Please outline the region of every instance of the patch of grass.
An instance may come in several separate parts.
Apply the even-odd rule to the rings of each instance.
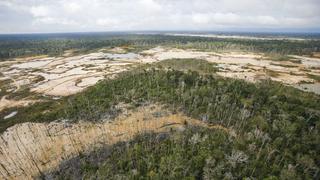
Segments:
[[[292,68],[299,67],[297,65],[293,65],[283,64],[269,63],[272,65],[284,67],[288,68]]]
[[[10,89],[10,85],[13,81],[9,79],[4,79],[6,80],[0,80],[0,98],[5,95],[7,94],[7,89]]]
[[[313,52],[311,56],[311,57],[320,58],[320,52]]]
[[[316,82],[320,82],[320,75],[309,74],[308,72],[307,76],[312,79],[316,81]]]
[[[314,84],[314,82],[302,80],[302,81],[299,82],[299,84]]]
[[[289,61],[293,63],[301,64],[302,63],[301,60],[297,59],[293,57],[290,57],[286,55],[269,55],[269,59],[273,61]]]
[[[266,74],[271,77],[279,77],[280,75],[280,73],[279,72],[268,69],[266,69]]]
[[[9,94],[7,98],[10,99],[11,99],[17,100],[22,99],[36,94],[32,92],[30,92],[30,88],[26,86],[21,86],[19,90],[15,92]]]
[[[48,122],[56,120],[62,117],[63,109],[60,108],[60,106],[63,106],[61,100],[60,102],[46,101],[44,102],[39,102],[33,105],[31,105],[27,107],[21,107],[9,108],[2,111],[0,111],[0,133],[1,133],[7,129],[7,128],[19,123],[30,122]],[[17,115],[11,118],[7,119],[2,119],[7,115],[14,111],[18,111]]]
[[[37,83],[45,80],[45,77],[44,77],[40,75],[36,76],[33,80],[33,83]]]
[[[298,69],[301,71],[308,72],[312,72],[311,69],[303,68]]]
[[[309,67],[309,69],[316,70],[320,70],[320,67]]]
[[[299,76],[304,76],[304,74],[300,74],[290,71],[289,73],[290,75]]]
[[[42,70],[43,69],[35,68],[34,69],[33,68],[31,72],[34,72],[32,73],[37,72],[41,72]]]
[[[135,45],[131,45],[129,46],[125,46],[121,47],[125,50],[126,50],[126,53],[140,53],[142,51],[148,50],[157,46],[152,45],[154,46],[143,46]]]
[[[75,82],[75,86],[79,86],[77,85],[80,84],[82,81],[82,79],[77,79]]]
[[[218,68],[215,63],[209,63],[208,61],[200,59],[172,59],[168,60],[165,60],[158,63],[157,62],[157,67],[164,68],[168,68],[180,71],[195,71],[204,74],[210,74],[214,73],[218,71]]]
[[[87,68],[97,67],[95,66],[97,65],[91,64],[86,64],[82,65],[82,67]],[[104,59],[106,58],[101,58]]]

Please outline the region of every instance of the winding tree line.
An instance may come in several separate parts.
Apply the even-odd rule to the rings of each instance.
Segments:
[[[141,35],[119,34],[102,34],[66,35],[62,35],[40,36],[41,35],[25,36],[19,38],[15,37],[0,37],[0,59],[8,59],[17,57],[48,54],[53,56],[62,55],[65,50],[75,49],[83,53],[92,50],[104,47],[123,46],[134,46],[137,48],[141,47],[146,48],[162,45],[183,48],[194,48],[203,50],[218,51],[236,50],[286,55],[287,54],[309,55],[313,52],[319,51],[320,41],[316,40],[299,41],[281,40],[259,40],[237,39],[225,39],[201,37],[186,37],[159,35]]]

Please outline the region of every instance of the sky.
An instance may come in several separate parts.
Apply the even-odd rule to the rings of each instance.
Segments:
[[[124,31],[182,31],[264,31],[279,32],[283,31],[302,32],[320,32],[320,0],[0,0],[0,34],[15,33],[39,33],[62,32],[81,32]]]

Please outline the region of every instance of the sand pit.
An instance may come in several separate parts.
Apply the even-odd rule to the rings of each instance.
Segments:
[[[228,131],[230,130],[219,125],[214,125],[210,126],[200,121],[187,117],[180,113],[173,114],[167,110],[155,105],[151,105],[146,107],[141,107],[135,110],[127,111],[112,121],[106,121],[102,123],[95,123],[83,122],[72,124],[61,122],[53,122],[48,124],[42,123],[26,123],[15,125],[2,134],[0,140],[0,147],[1,151],[0,156],[2,166],[0,166],[0,179],[33,179],[33,176],[37,176],[42,172],[53,170],[62,162],[87,151],[90,151],[103,145],[112,145],[121,141],[127,141],[131,139],[136,135],[145,132],[168,132],[174,130],[183,130],[187,125],[191,126],[195,125],[226,132],[233,136],[237,135]],[[162,116],[156,116],[153,114],[162,114]]]

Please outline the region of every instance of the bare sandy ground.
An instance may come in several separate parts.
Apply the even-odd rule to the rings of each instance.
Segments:
[[[19,61],[11,61],[1,65],[1,70],[5,77],[16,80],[17,84],[29,86],[32,92],[41,93],[46,95],[59,96],[65,96],[77,93],[89,86],[93,85],[103,78],[107,74],[118,73],[122,70],[126,70],[126,66],[134,64],[138,55],[132,53],[124,54],[117,54],[103,53],[93,53],[85,55],[69,57],[44,58],[22,61],[20,58]],[[41,77],[44,79],[39,82],[34,82],[30,81],[30,76]],[[82,83],[75,83],[80,82]]]
[[[218,125],[214,126],[210,126],[200,121],[187,117],[182,114],[173,114],[159,106],[151,105],[150,106],[138,108],[137,110],[126,112],[111,122],[106,121],[102,123],[96,123],[82,122],[75,124],[71,124],[60,122],[54,122],[49,124],[39,123],[26,123],[15,125],[2,134],[0,140],[0,157],[1,161],[0,172],[0,179],[30,179],[42,173],[56,168],[62,161],[67,160],[84,152],[93,150],[104,145],[112,145],[120,141],[127,141],[131,139],[137,134],[145,132],[168,132],[172,129],[181,130],[185,128],[186,124],[206,127],[225,131],[235,137],[235,132]],[[154,116],[154,113],[161,114],[161,116]]]
[[[320,94],[320,83],[309,84],[301,83],[303,84],[299,84],[295,85],[295,87],[301,90],[310,92],[314,92],[318,94]]]
[[[2,111],[4,109],[13,107],[22,106],[27,106],[36,102],[35,100],[8,100],[6,96],[3,96],[0,100],[0,111]]]
[[[281,82],[288,85],[294,86],[302,82],[315,83],[316,81],[308,76],[308,74],[320,75],[320,59],[316,58],[311,58],[300,56],[290,56],[293,58],[301,61],[301,64],[288,61],[273,61],[261,54],[234,52],[223,53],[203,52],[193,50],[171,49],[159,47],[142,52],[145,54],[153,57],[154,61],[160,61],[168,59],[179,59],[188,58],[203,59],[209,62],[216,63],[219,70],[218,74],[222,76],[246,80],[251,82],[255,82],[259,80],[269,78],[272,80]],[[313,91],[317,93],[319,91]]]

